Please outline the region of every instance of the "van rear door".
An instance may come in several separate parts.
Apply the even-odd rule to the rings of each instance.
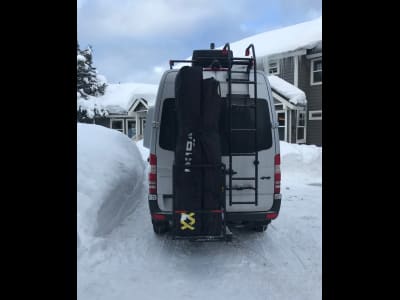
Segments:
[[[257,205],[255,203],[255,180],[232,180],[232,202],[229,198],[229,190],[226,194],[226,206],[228,212],[263,211],[267,211],[272,207],[274,194],[274,173],[275,141],[274,130],[272,127],[273,119],[273,107],[271,107],[272,100],[268,91],[267,79],[263,72],[257,72],[257,119],[258,167],[258,182]],[[232,156],[232,168],[234,173],[233,178],[255,178],[255,167],[254,163],[255,157],[250,153],[254,153],[254,132],[232,132],[232,153],[241,153],[244,155]],[[254,109],[246,107],[238,107],[232,106],[232,128],[254,128]],[[232,104],[243,104],[245,96],[238,95],[250,95],[250,98],[254,98],[254,88],[243,85],[232,85]],[[229,132],[226,128],[223,137],[222,146],[224,150],[223,162],[228,168],[229,164],[229,158],[226,144],[229,137]],[[221,85],[222,94],[226,96],[227,90],[227,82]],[[229,175],[226,179],[227,188],[229,185]]]

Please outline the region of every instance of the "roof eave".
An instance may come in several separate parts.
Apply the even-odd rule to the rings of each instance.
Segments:
[[[306,104],[301,103],[295,104],[289,101],[291,100],[282,95],[278,92],[272,88],[271,87],[273,97],[275,98],[283,104],[291,109],[298,110],[303,110],[306,106]]]

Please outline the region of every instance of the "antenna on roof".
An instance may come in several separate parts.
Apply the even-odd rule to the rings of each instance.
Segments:
[[[215,49],[215,45],[212,41],[212,43],[210,43],[210,49],[213,50]]]

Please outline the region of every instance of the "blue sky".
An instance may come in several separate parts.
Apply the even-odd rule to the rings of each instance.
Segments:
[[[78,39],[81,49],[86,48],[89,44],[93,46],[94,58],[94,65],[100,73],[105,75],[109,83],[126,82],[158,83],[163,70],[168,68],[168,59],[184,59],[191,55],[193,49],[208,49],[210,42],[215,42],[217,47],[222,45],[226,42],[233,42],[258,33],[314,19],[322,14],[322,0],[185,0],[78,0],[77,16],[78,20]]]

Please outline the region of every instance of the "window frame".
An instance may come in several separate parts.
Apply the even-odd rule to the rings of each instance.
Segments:
[[[136,119],[135,119],[129,118],[131,119],[126,119],[126,134],[129,138],[134,139],[136,138],[137,134],[137,128]],[[135,126],[135,135],[131,137],[129,137],[129,133],[128,131],[129,129],[128,122],[134,122]]]
[[[306,141],[306,111],[302,110],[297,110],[296,117],[296,143],[305,143]],[[304,130],[303,134],[303,138],[302,139],[298,139],[298,130],[302,128]],[[304,116],[304,125],[299,125],[300,115],[301,114],[305,115]]]
[[[141,130],[140,135],[144,135],[145,128],[146,118],[141,118],[140,120],[141,126]]]
[[[309,111],[309,120],[322,120],[322,114],[322,110],[311,110],[313,111]],[[321,115],[321,116],[314,117],[313,114],[317,114],[320,113]]]
[[[322,57],[319,57],[311,60],[310,78],[310,85],[313,86],[318,85],[322,85],[322,80],[317,82],[314,82],[314,73],[319,72],[322,74],[323,70],[314,71],[314,66],[316,61],[321,61],[321,66],[322,64]]]
[[[279,59],[272,59],[268,61],[268,75],[279,75],[280,73],[280,63]],[[272,63],[276,63],[276,67],[277,71],[272,73],[270,71],[271,69],[270,64]]]
[[[276,110],[276,119],[278,126],[278,138],[280,141],[279,132],[279,128],[284,128],[284,137],[283,141],[287,142],[287,109],[282,109],[284,110]],[[285,117],[285,121],[284,125],[279,125],[279,121],[278,114],[280,113],[284,113]]]
[[[124,119],[120,118],[111,118],[110,121],[110,129],[116,130],[123,133],[124,135],[125,133],[125,124]],[[117,122],[115,121],[119,121],[122,123],[122,127],[121,131],[120,129],[113,128],[113,126],[112,126],[114,122]]]

